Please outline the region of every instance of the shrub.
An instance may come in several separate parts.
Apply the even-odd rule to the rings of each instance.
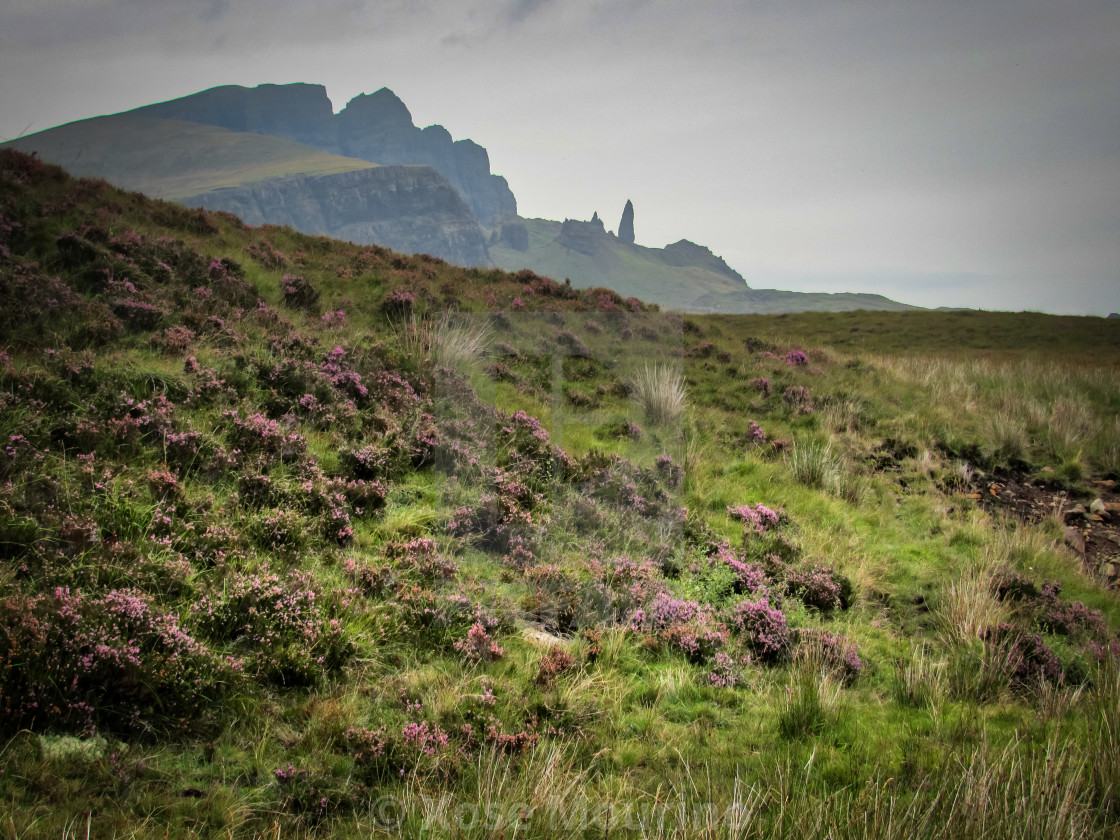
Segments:
[[[787,659],[792,648],[793,638],[784,613],[776,607],[771,605],[767,596],[755,601],[745,601],[737,604],[732,613],[731,622],[754,657],[763,662],[773,663]]]
[[[281,284],[285,305],[294,308],[313,312],[321,294],[303,277],[291,274],[285,274],[282,279]]]
[[[112,731],[146,731],[154,727],[186,729],[201,721],[233,677],[236,663],[219,657],[181,628],[177,617],[154,606],[148,596],[132,590],[113,590],[98,596],[57,588],[53,593],[34,596],[13,596],[0,601],[0,716],[0,728],[13,731],[23,726],[79,732],[101,729]]]
[[[244,656],[246,668],[279,685],[307,685],[315,683],[325,674],[342,666],[352,653],[352,645],[312,584],[310,575],[293,571],[283,578],[264,567],[255,573],[243,572],[232,574],[222,590],[205,596],[191,608],[202,630],[216,641],[229,643]]]
[[[784,389],[782,396],[783,402],[787,405],[794,416],[809,414],[813,413],[813,406],[810,389],[804,386],[794,385]]]
[[[482,623],[476,622],[471,627],[467,633],[466,637],[454,643],[454,647],[468,662],[487,662],[501,658],[504,654],[504,649],[494,641]]]
[[[537,674],[534,680],[536,684],[547,687],[553,683],[558,675],[570,669],[575,663],[574,657],[562,648],[555,646],[550,648],[540,659]]]
[[[786,590],[789,595],[799,598],[808,606],[826,612],[836,608],[847,609],[851,602],[852,588],[849,580],[831,567],[821,564],[814,564],[809,566],[788,571],[786,581]]]
[[[856,678],[862,670],[863,664],[858,655],[858,646],[847,637],[820,630],[799,630],[798,635],[798,645],[807,649],[810,655],[820,666],[838,674],[844,682],[850,682]]]

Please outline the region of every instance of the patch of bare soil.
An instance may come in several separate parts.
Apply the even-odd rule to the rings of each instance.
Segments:
[[[1111,480],[1092,482],[1095,496],[1087,502],[1073,502],[1064,490],[1057,490],[1031,478],[1002,477],[982,479],[968,495],[989,511],[1015,517],[1020,520],[1033,523],[1057,515],[1065,527],[1065,544],[1080,556],[1087,571],[1102,578],[1112,589],[1120,589],[1120,496],[1117,492],[1117,483]]]

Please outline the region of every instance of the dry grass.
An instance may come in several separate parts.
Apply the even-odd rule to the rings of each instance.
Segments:
[[[686,390],[681,369],[672,365],[660,364],[647,364],[632,377],[632,399],[640,406],[649,422],[656,424],[665,424],[679,421],[688,406]]]

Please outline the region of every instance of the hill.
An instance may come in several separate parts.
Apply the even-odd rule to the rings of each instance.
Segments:
[[[905,837],[909,838],[1114,837],[1120,809],[1120,602],[1120,452],[1117,321],[983,313],[874,313],[864,343],[843,342],[857,315],[669,315],[605,289],[578,289],[529,273],[457,266],[154,201],[4,149],[0,154],[0,718],[4,831],[17,836],[125,836],[554,836],[561,832],[626,836]],[[1040,341],[1050,322],[1069,340]]]

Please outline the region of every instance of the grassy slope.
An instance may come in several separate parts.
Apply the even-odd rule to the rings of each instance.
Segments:
[[[1096,491],[1089,478],[1120,474],[1116,343],[1103,331],[1060,343],[1060,358],[1036,336],[1066,319],[978,314],[693,317],[596,310],[606,301],[542,283],[268,229],[253,230],[0,159],[0,237],[4,364],[0,376],[2,433],[26,437],[0,452],[4,509],[0,702],[15,702],[7,686],[55,666],[3,645],[25,626],[20,607],[65,585],[89,598],[126,585],[175,617],[208,648],[241,660],[244,675],[210,685],[204,711],[170,707],[178,683],[150,665],[93,693],[101,734],[82,733],[81,713],[5,716],[0,826],[6,836],[278,836],[554,836],[566,828],[615,837],[1116,837],[1120,676],[1095,665],[1082,629],[1065,636],[1043,628],[1026,603],[998,602],[986,583],[995,572],[1062,582],[1061,602],[1100,610],[1112,636],[1120,625],[1120,605],[1061,545],[1057,518],[1032,526],[994,519],[963,494],[961,450],[987,471],[1007,466],[1008,451],[990,422],[1001,415],[1022,422],[1021,469],[1059,469],[1074,500]],[[398,286],[414,291],[418,310],[510,311],[489,336],[490,358],[462,363],[483,403],[537,415],[571,457],[617,453],[640,467],[666,452],[686,470],[682,486],[659,485],[690,512],[685,530],[616,502],[635,491],[653,500],[647,473],[617,462],[589,484],[545,480],[501,444],[504,421],[467,454],[497,461],[544,493],[524,534],[535,557],[519,565],[476,536],[453,536],[447,522],[507,485],[450,454],[458,477],[399,457],[419,416],[407,401],[364,401],[322,377],[330,347],[370,386],[393,373],[428,391],[444,437],[474,398],[432,370],[429,331],[389,327],[382,302]],[[702,549],[724,537],[739,556],[775,564],[768,582],[791,627],[843,636],[858,646],[863,669],[849,681],[802,640],[789,660],[745,662],[747,640],[737,631],[720,643],[732,662],[683,652],[672,633],[610,621],[603,609],[657,588],[726,613],[749,597],[731,591],[726,569]],[[1069,684],[1014,683],[998,646],[979,641],[969,623],[1006,619],[1040,634],[1069,674]],[[314,588],[319,606],[293,600],[320,623],[293,626],[263,598],[254,609],[273,617],[273,641],[253,646],[196,607],[207,602],[236,626],[254,620],[230,594],[271,569],[289,599]],[[690,407],[677,423],[651,424],[620,387],[654,357],[683,365]],[[424,625],[425,595],[458,597],[501,620],[491,631],[503,655],[474,663],[457,650],[470,622]],[[383,507],[362,510],[332,496],[356,467],[345,454],[365,445],[390,454]],[[248,450],[225,411],[263,412],[308,441],[295,459]],[[845,576],[854,588],[848,609],[817,610],[786,591],[786,575],[822,564]],[[87,261],[129,280],[165,312],[155,325],[136,315],[107,332],[104,314],[132,312]],[[30,261],[87,292],[85,305],[20,292]],[[204,461],[180,462],[156,412],[162,396],[174,404],[174,428],[202,434]],[[59,250],[55,234],[87,227],[140,233],[105,250]],[[761,535],[743,529],[726,507],[760,503],[784,511],[783,524]],[[208,260],[224,255],[240,263],[263,307],[217,301],[241,289]],[[142,680],[164,680],[166,708],[143,708],[139,730],[111,714],[143,699]],[[1081,420],[1063,439],[1031,409],[1058,395]],[[445,572],[422,572],[394,543],[432,536]],[[322,294],[309,310],[285,304],[284,274],[299,274]],[[551,367],[556,346],[571,348],[571,334],[589,351]],[[353,541],[335,539],[337,505],[349,513]],[[874,328],[863,346],[844,344],[856,324]],[[220,457],[241,440],[247,452],[232,470]],[[760,443],[751,421],[790,450]],[[573,663],[548,677],[559,648]],[[170,279],[145,259],[158,248]],[[310,646],[339,660],[299,659]],[[609,561],[624,554],[639,563],[631,572]],[[43,353],[68,344],[93,355]],[[806,365],[786,363],[793,349],[806,350]],[[132,432],[122,417],[152,417]],[[531,434],[512,448],[537,453]],[[194,336],[164,331],[195,324]]]
[[[231,131],[219,127],[126,114],[120,114],[79,121],[14,140],[4,145],[26,152],[37,152],[41,159],[67,167],[72,173],[104,178],[117,185],[169,200],[197,195],[212,190],[289,176],[331,174],[368,168],[377,164],[334,155],[276,137]]]

